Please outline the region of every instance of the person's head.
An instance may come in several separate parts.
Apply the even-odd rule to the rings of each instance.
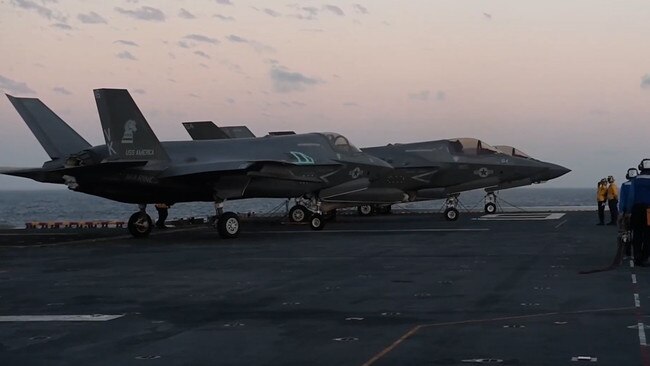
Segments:
[[[615,181],[614,177],[610,175],[609,177],[608,175],[607,182],[609,183],[613,183]]]
[[[627,180],[628,180],[632,179],[638,175],[638,170],[635,168],[629,168],[627,171],[626,176],[625,176]]]
[[[607,182],[606,178],[602,178],[599,182],[599,185],[605,185]]]
[[[650,173],[650,159],[646,158],[641,161],[638,167],[639,171],[642,173],[646,174]]]

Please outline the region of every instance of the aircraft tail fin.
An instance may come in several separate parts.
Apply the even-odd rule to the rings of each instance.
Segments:
[[[95,89],[94,93],[104,135],[109,153],[111,159],[136,161],[149,160],[155,160],[168,161],[169,157],[128,91],[124,89]]]
[[[211,121],[197,121],[193,122],[184,122],[182,123],[186,130],[193,140],[201,140],[224,139],[229,139],[230,137],[224,132],[215,124]]]
[[[236,138],[254,138],[256,137],[252,132],[247,126],[227,126],[225,127],[220,127],[220,128],[225,134],[231,138],[235,139]]]
[[[30,129],[51,159],[63,158],[69,155],[91,147],[92,146],[40,100],[36,98],[29,98],[15,97],[7,94],[7,97]]]

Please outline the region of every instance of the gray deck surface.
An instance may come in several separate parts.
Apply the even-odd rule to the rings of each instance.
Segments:
[[[650,268],[631,268],[628,261],[613,271],[580,276],[579,271],[607,266],[614,256],[616,228],[595,226],[596,213],[572,212],[556,220],[526,221],[475,220],[465,214],[457,223],[444,222],[438,215],[377,216],[368,218],[340,217],[321,232],[311,232],[307,226],[247,222],[239,239],[222,241],[213,230],[203,227],[156,232],[146,240],[130,239],[123,230],[0,231],[0,316],[33,315],[77,315],[110,314],[124,316],[108,321],[0,321],[0,365],[470,365],[479,359],[502,360],[502,365],[648,365],[646,346],[641,346],[637,323],[650,321],[644,308],[650,304]],[[596,357],[597,362],[571,360],[578,356]],[[635,307],[635,292],[640,302]]]

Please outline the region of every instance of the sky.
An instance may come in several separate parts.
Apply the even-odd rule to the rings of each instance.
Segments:
[[[182,121],[211,120],[220,125],[248,125],[257,136],[279,130],[339,132],[359,147],[473,136],[493,145],[512,145],[541,160],[554,162],[574,170],[544,187],[593,187],[602,176],[613,175],[622,183],[626,169],[649,157],[650,113],[650,7],[649,1],[556,0],[538,1],[379,0],[351,2],[335,1],[255,1],[233,0],[162,1],[0,0],[0,91],[17,96],[38,97],[92,144],[104,144],[92,88],[128,88],[160,140],[188,140]],[[6,98],[0,98],[0,166],[38,167],[49,158]],[[15,177],[0,176],[0,189],[34,189],[53,187]]]

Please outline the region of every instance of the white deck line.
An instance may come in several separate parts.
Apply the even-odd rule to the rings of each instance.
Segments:
[[[16,315],[0,316],[0,322],[76,322],[100,322],[113,320],[124,316],[124,314],[115,315],[97,314],[89,314],[87,315]]]

